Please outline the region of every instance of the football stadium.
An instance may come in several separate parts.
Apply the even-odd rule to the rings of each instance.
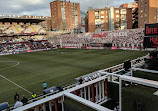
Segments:
[[[0,17],[0,111],[157,111],[158,107],[158,36],[158,23],[150,24],[145,24],[145,28],[142,27],[133,29],[127,27],[132,26],[128,23],[131,19],[126,12],[130,12],[132,15],[132,9],[123,8],[117,9],[116,14],[120,13],[120,16],[127,18],[129,20],[120,20],[121,27],[114,27],[115,24],[109,24],[109,28],[113,26],[114,30],[108,30],[98,29],[94,27],[90,23],[88,30],[92,30],[93,27],[96,31],[90,31],[85,33],[81,33],[80,18],[78,13],[80,13],[79,4],[59,0],[50,2],[52,18],[52,30],[48,30],[41,24],[46,21],[42,17],[38,18]],[[102,22],[104,18],[103,15],[105,10],[106,13],[106,8],[103,10],[95,9],[90,9],[90,11],[94,11],[96,23],[100,23],[99,18]],[[56,13],[65,17],[55,19]],[[114,7],[109,7],[109,14],[111,10],[115,10]],[[74,10],[73,14],[69,12],[69,8]],[[55,12],[57,9],[64,13]],[[123,30],[121,26],[126,26]],[[71,23],[66,24],[67,20]],[[68,13],[70,15],[63,15]],[[68,18],[63,18],[69,16]]]
[[[8,24],[1,25],[1,49],[0,68],[1,72],[0,77],[0,88],[1,86],[0,94],[1,98],[0,100],[2,108],[6,106],[12,110],[15,102],[14,96],[17,92],[21,99],[24,94],[28,100],[27,104],[22,107],[15,109],[16,111],[26,110],[30,111],[42,108],[46,111],[48,110],[52,111],[53,110],[57,111],[62,110],[90,110],[112,110],[120,107],[126,111],[144,109],[150,109],[150,111],[154,111],[157,106],[157,97],[154,96],[157,95],[156,89],[157,87],[157,71],[145,69],[141,69],[142,64],[144,64],[144,57],[151,51],[143,49],[143,42],[144,44],[143,33],[144,29],[135,29],[116,31],[107,31],[99,33],[73,34],[60,35],[47,40],[48,35],[45,30],[39,25],[37,21],[25,19],[1,19],[2,24],[8,22]],[[47,85],[47,89],[43,89],[42,85],[44,81]],[[33,94],[37,94],[35,98],[31,98]],[[15,21],[11,24],[9,21]],[[151,102],[154,106],[150,106]]]

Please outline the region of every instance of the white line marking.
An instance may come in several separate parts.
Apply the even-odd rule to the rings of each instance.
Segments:
[[[0,75],[1,77],[15,85],[20,88],[24,90],[30,94],[31,94],[33,93],[29,91],[21,86],[10,80],[2,75]],[[18,61],[0,61],[1,62],[18,62],[14,65],[9,67],[7,67],[0,69],[1,70],[12,68],[17,66],[21,63]]]
[[[1,70],[7,69],[18,66],[20,63],[21,62],[15,61],[0,61],[1,62],[16,62],[18,63],[12,66],[0,69]]]
[[[1,75],[0,76],[13,84],[22,89],[26,91],[31,94],[33,94],[31,92],[17,84],[12,81]]]

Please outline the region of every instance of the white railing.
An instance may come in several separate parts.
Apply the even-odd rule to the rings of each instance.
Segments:
[[[32,108],[34,108],[42,104],[46,104],[44,103],[49,102],[49,104],[52,104],[51,101],[57,98],[62,97],[66,94],[71,93],[77,90],[80,90],[81,97],[84,97],[84,99],[88,99],[90,103],[91,98],[92,99],[89,95],[90,95],[90,88],[89,88],[91,84],[96,84],[96,91],[98,94],[98,97],[96,94],[96,104],[100,104],[107,101],[108,98],[104,95],[105,89],[103,84],[106,78],[110,82],[114,82],[112,83],[120,84],[120,78],[125,77],[126,77],[126,75],[122,76],[124,75],[115,74],[118,72],[123,70],[123,64],[120,64],[109,68],[97,71],[94,74],[99,73],[100,76],[98,78],[92,79],[91,80],[84,83],[80,85],[76,82],[64,87],[64,91],[58,93],[58,92],[47,94],[49,95],[44,95],[33,100],[37,100],[39,101],[36,101],[27,105],[14,110],[15,111],[19,111],[26,110]],[[142,57],[140,58],[139,58],[132,60],[132,65],[133,67],[140,66],[137,64],[141,64],[144,63],[144,58],[146,57]],[[82,93],[85,92],[88,91],[89,94],[87,98],[85,94],[86,93]],[[87,77],[92,76],[91,74],[88,74]],[[86,86],[89,89],[87,90],[85,89]],[[101,90],[101,85],[103,90],[102,92]],[[82,103],[85,103],[85,101],[82,101]],[[60,101],[63,102],[63,99]],[[52,111],[51,109],[50,107],[50,111]],[[42,100],[39,100],[40,98]],[[31,103],[32,101],[32,100],[30,101]],[[98,91],[99,89],[99,92],[97,92]],[[74,98],[76,97],[75,95]],[[87,105],[86,103],[85,105]],[[132,68],[131,69],[132,71]],[[73,96],[72,97],[73,99]],[[101,98],[102,97],[104,98]]]

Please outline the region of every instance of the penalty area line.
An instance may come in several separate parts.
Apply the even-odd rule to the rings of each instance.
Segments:
[[[20,88],[24,90],[30,94],[33,94],[31,92],[19,85],[5,77],[1,75],[0,74],[1,77],[15,85]]]
[[[30,94],[33,94],[31,92],[21,86],[10,80],[2,75],[0,75],[0,77],[1,77],[6,80],[18,87],[22,89]],[[1,70],[12,68],[17,66],[21,63],[18,61],[0,61],[1,62],[18,62],[14,65],[9,67],[7,67],[0,69]]]
[[[2,70],[12,68],[17,66],[21,63],[18,61],[0,61],[1,62],[18,62],[14,65],[9,67],[1,68],[0,70]]]

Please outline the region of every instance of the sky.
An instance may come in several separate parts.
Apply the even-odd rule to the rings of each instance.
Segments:
[[[53,0],[0,0],[0,14],[9,15],[27,15],[44,16],[50,16],[50,7],[49,3],[55,1]],[[72,2],[79,3],[80,3],[80,7],[81,11],[86,12],[87,12],[88,8],[88,7],[99,8],[105,8],[103,7],[107,6],[107,0],[69,0]],[[135,0],[109,0],[108,4],[110,5],[108,6],[114,6],[118,7],[120,5],[124,3],[130,3],[134,1]]]

